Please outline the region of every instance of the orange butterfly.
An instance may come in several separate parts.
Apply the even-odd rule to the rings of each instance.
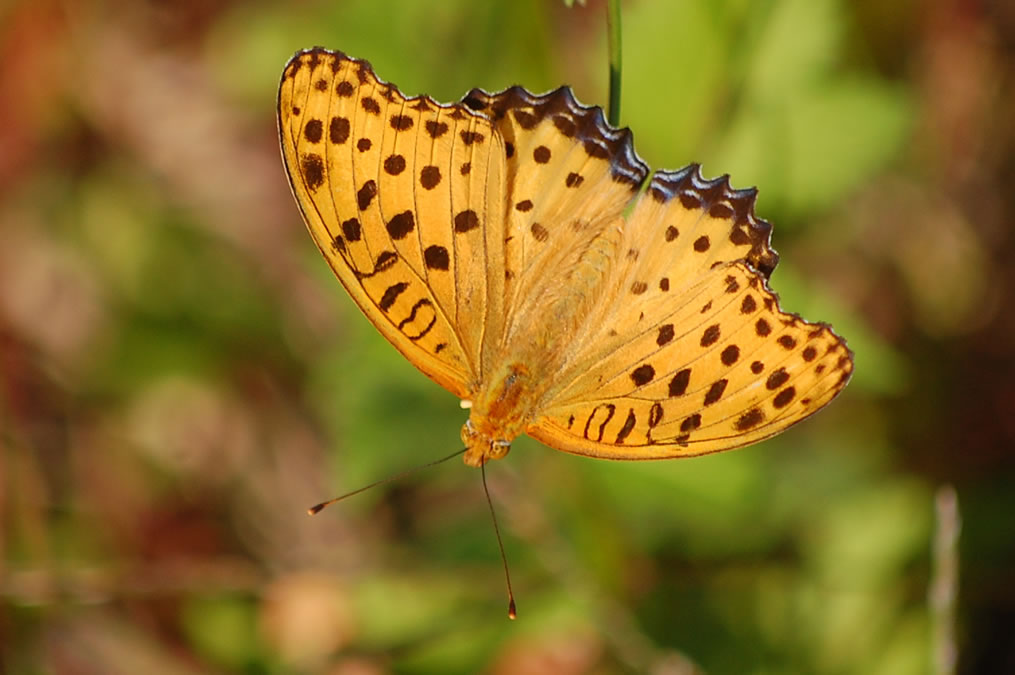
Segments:
[[[830,327],[782,311],[767,282],[779,258],[769,244],[771,225],[753,215],[756,189],[733,190],[726,177],[705,181],[697,165],[653,174],[634,152],[630,130],[609,128],[599,108],[580,105],[566,86],[541,96],[516,86],[494,95],[476,88],[456,104],[441,104],[425,96],[409,98],[375,76],[368,62],[316,47],[296,54],[285,68],[277,101],[283,160],[308,229],[340,281],[376,328],[421,371],[460,398],[471,413],[462,430],[466,464],[477,467],[508,454],[512,440],[524,432],[561,451],[612,459],[654,459],[690,456],[737,448],[775,435],[826,406],[846,385],[853,370],[852,353]]]

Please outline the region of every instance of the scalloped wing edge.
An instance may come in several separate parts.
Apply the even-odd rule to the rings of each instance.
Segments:
[[[713,179],[705,179],[700,172],[701,164],[693,163],[679,170],[662,170],[655,172],[649,184],[647,192],[650,197],[663,204],[673,199],[679,199],[684,207],[690,210],[703,209],[712,217],[731,218],[733,222],[730,235],[731,242],[738,245],[751,244],[751,250],[745,257],[746,261],[767,280],[779,262],[778,254],[771,246],[772,225],[767,221],[756,216],[755,208],[758,192],[756,187],[734,189],[729,182],[729,173]]]
[[[380,86],[385,88],[381,95],[396,93],[410,103],[429,105],[445,110],[462,111],[466,114],[479,119],[488,119],[483,115],[477,114],[460,102],[442,103],[425,94],[410,96],[404,94],[398,86],[379,77],[368,60],[351,56],[344,52],[319,46],[298,50],[286,63],[283,69],[282,80],[293,77],[297,71],[306,65],[312,69],[321,63],[318,59],[321,54],[335,57],[336,61],[332,65],[333,72],[337,72],[335,64],[343,60],[356,64],[359,68],[357,75],[361,82],[365,81],[368,74],[374,78]],[[280,86],[275,108],[280,109],[281,103],[281,88]],[[310,60],[305,65],[302,60],[303,56],[310,56]],[[280,140],[283,131],[279,126]]]
[[[614,128],[607,122],[601,107],[585,105],[577,100],[570,87],[566,85],[542,94],[536,94],[519,85],[515,85],[498,92],[489,92],[480,88],[474,88],[459,101],[474,111],[488,114],[492,122],[499,122],[510,110],[522,107],[532,107],[534,112],[518,119],[522,127],[531,127],[550,116],[559,131],[569,138],[576,138],[590,156],[608,160],[612,176],[615,180],[626,183],[636,189],[640,188],[651,169],[634,151],[633,132],[628,128]],[[563,117],[560,113],[565,113],[574,120]]]

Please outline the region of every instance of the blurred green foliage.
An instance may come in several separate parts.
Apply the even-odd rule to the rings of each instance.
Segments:
[[[623,122],[634,130],[637,151],[657,169],[701,161],[707,177],[729,171],[735,186],[760,185],[759,215],[773,221],[782,262],[772,279],[788,310],[831,322],[856,351],[857,375],[843,396],[819,416],[756,448],[678,462],[614,463],[563,455],[524,438],[488,472],[520,609],[517,623],[504,618],[503,573],[478,475],[452,463],[383,485],[308,520],[307,505],[453,451],[464,416],[456,401],[406,363],[359,314],[307,237],[286,186],[274,132],[274,100],[281,67],[296,49],[321,44],[364,58],[404,91],[451,101],[476,85],[492,91],[517,82],[539,92],[569,82],[585,104],[606,101],[605,3],[505,2],[118,3],[94,0],[83,4],[13,2],[0,9],[0,93],[9,108],[0,143],[0,440],[0,671],[14,673],[246,672],[251,673],[926,673],[945,644],[935,629],[952,618],[928,605],[936,492],[955,483],[966,517],[958,647],[965,672],[985,672],[1014,658],[997,619],[1014,615],[1007,573],[1013,560],[1011,334],[1000,321],[1015,307],[1010,282],[1012,140],[1010,58],[993,49],[1015,31],[982,9],[960,12],[950,3],[891,3],[904,18],[888,21],[879,3],[832,0],[625,2]]]

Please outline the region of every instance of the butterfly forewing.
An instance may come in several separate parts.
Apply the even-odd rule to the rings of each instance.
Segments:
[[[340,280],[375,326],[413,363],[439,383],[463,398],[480,375],[479,355],[488,316],[503,317],[503,279],[476,272],[503,265],[503,149],[486,119],[461,105],[444,106],[424,97],[406,99],[394,86],[378,80],[366,62],[322,49],[298,53],[286,68],[280,88],[278,113],[283,154],[294,192],[311,233]]]
[[[604,257],[612,250],[621,215],[636,194],[649,169],[633,152],[629,131],[609,129],[600,109],[580,105],[566,86],[537,97],[519,86],[492,95],[477,88],[462,99],[467,106],[488,116],[504,140],[507,158],[506,213],[507,226],[505,267],[508,280],[507,317],[501,344],[490,345],[489,359],[507,358],[518,351],[511,348],[542,332],[566,338],[568,346],[575,337],[570,319],[581,317],[612,262]],[[603,264],[589,265],[590,256],[604,255]],[[539,346],[552,349],[555,345],[552,336]],[[556,357],[565,357],[564,344]],[[554,304],[571,305],[560,311]]]

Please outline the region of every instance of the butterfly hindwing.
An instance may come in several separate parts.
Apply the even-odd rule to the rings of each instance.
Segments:
[[[777,297],[767,288],[767,278],[778,260],[768,243],[769,225],[753,216],[754,191],[733,191],[725,178],[704,182],[694,165],[679,172],[657,173],[628,218],[616,255],[623,261],[612,276],[605,295],[611,299],[589,323],[592,330],[575,362],[582,365],[560,375],[561,384],[541,419],[528,432],[555,448],[582,454],[621,459],[658,458],[709,453],[738,447],[769,437],[808,416],[831,400],[845,385],[852,370],[851,356],[843,341],[826,325],[809,323],[780,309]]]

